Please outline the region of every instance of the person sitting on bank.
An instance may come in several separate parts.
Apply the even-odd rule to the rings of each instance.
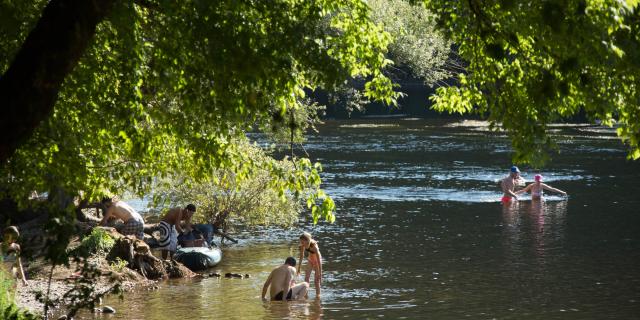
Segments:
[[[124,226],[116,228],[118,232],[124,235],[132,235],[139,239],[144,239],[144,221],[140,214],[128,204],[122,201],[112,198],[105,198],[100,202],[105,206],[106,210],[99,225],[103,226],[107,225],[109,219],[113,218],[120,219],[124,222]]]
[[[160,234],[159,244],[162,251],[162,258],[166,260],[168,256],[173,257],[173,255],[177,249],[178,239],[178,234],[187,234],[192,230],[191,221],[192,216],[196,211],[196,207],[192,204],[188,204],[184,209],[180,208],[173,208],[168,211],[160,222],[159,224]],[[180,226],[183,220],[185,223],[185,227]]]
[[[534,176],[534,183],[529,184],[527,187],[516,192],[518,194],[529,192],[531,193],[532,200],[541,200],[543,196],[543,191],[545,190],[553,192],[559,193],[565,196],[567,195],[567,193],[559,189],[554,188],[546,184],[542,183],[543,179],[543,175],[538,174]]]
[[[509,175],[501,180],[501,187],[503,192],[503,196],[501,199],[502,203],[506,204],[510,203],[512,199],[519,200],[515,191],[516,187],[524,185],[525,181],[521,177],[519,168],[516,166],[512,166]]]
[[[16,242],[19,237],[19,232],[16,226],[9,226],[4,229],[3,234],[3,240],[0,244],[0,253],[2,260],[3,268],[15,278],[19,277],[24,285],[28,285],[24,272],[20,257],[20,246]]]
[[[295,284],[294,278],[296,271],[295,267],[296,265],[296,260],[292,257],[288,257],[283,264],[274,269],[270,274],[263,286],[261,297],[264,301],[268,287],[270,290],[270,300],[274,301],[295,300],[301,300],[306,298],[309,286],[309,282],[302,282],[298,284]]]

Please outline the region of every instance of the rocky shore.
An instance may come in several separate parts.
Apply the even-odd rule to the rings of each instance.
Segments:
[[[109,235],[116,242],[109,251],[92,254],[87,258],[85,263],[73,262],[68,266],[58,265],[52,270],[51,265],[42,258],[45,239],[39,237],[41,225],[32,222],[19,226],[24,231],[22,238],[24,251],[23,262],[28,284],[16,283],[15,299],[18,306],[37,314],[42,314],[45,305],[36,296],[45,296],[49,292],[48,299],[55,302],[55,306],[49,311],[50,316],[60,316],[66,314],[67,307],[74,302],[64,295],[74,288],[80,286],[91,287],[93,297],[98,297],[111,289],[118,282],[121,290],[125,292],[134,290],[154,288],[157,282],[169,278],[193,277],[197,275],[176,261],[165,261],[154,255],[145,241],[139,240],[134,237],[121,235],[112,228],[96,227],[94,223],[77,223],[78,236],[69,245],[68,252],[79,246],[82,238],[88,235],[95,229],[99,229]],[[88,264],[96,272],[92,275],[82,274],[84,264]]]

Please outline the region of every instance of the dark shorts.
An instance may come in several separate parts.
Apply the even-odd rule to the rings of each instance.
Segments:
[[[275,295],[273,300],[276,301],[283,301],[283,290]],[[287,300],[291,300],[292,296],[292,291],[291,288],[288,292],[286,299]]]

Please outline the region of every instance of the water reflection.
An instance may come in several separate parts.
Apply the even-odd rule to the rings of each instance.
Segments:
[[[305,301],[298,301],[284,302],[280,301],[274,302],[265,302],[263,305],[266,312],[271,319],[306,319],[315,320],[323,318],[323,313],[322,304],[320,299],[312,299]]]
[[[564,237],[568,200],[557,200],[553,199],[513,201],[502,205],[502,214],[504,230],[504,244],[513,259],[521,259],[527,256],[534,256],[539,264],[544,264],[547,251],[561,244]]]

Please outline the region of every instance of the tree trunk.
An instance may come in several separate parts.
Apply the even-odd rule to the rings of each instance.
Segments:
[[[116,0],[51,0],[45,8],[37,24],[28,36],[6,72],[0,78],[0,165],[6,162],[23,142],[28,139],[39,125],[50,116],[61,86],[65,78],[75,66],[86,49],[95,33],[96,27],[108,14]]]

